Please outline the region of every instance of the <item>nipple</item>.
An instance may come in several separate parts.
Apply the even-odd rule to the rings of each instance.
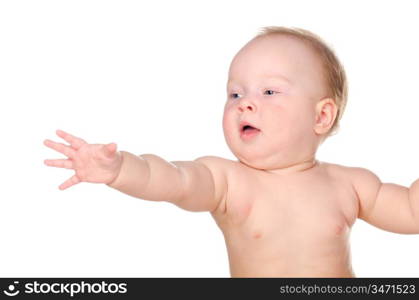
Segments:
[[[260,239],[262,236],[262,232],[259,230],[255,230],[252,235],[253,238],[256,239]]]

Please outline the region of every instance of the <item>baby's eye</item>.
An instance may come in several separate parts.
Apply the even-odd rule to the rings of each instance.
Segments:
[[[230,97],[234,99],[238,98],[239,93],[238,95],[238,93],[234,93],[230,94]]]
[[[268,95],[272,95],[276,93],[278,93],[272,90],[267,90],[266,89],[265,94],[267,93]]]

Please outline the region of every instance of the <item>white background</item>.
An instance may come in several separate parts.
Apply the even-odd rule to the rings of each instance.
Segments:
[[[119,149],[137,154],[154,153],[168,160],[191,160],[204,155],[214,155],[234,159],[225,142],[221,124],[228,67],[235,53],[264,26],[275,25],[301,27],[317,33],[333,47],[345,66],[350,84],[348,106],[341,122],[341,131],[322,145],[318,152],[318,159],[344,165],[365,167],[376,173],[382,180],[408,186],[419,177],[419,146],[418,139],[419,117],[418,72],[419,66],[418,19],[414,1],[172,1],[0,1],[0,127],[1,133],[0,180],[0,276],[48,276],[229,277],[228,260],[222,234],[209,214],[188,212],[168,203],[156,203],[133,198],[103,185],[82,183],[62,192],[57,187],[74,173],[70,170],[51,168],[44,165],[42,160],[65,157],[42,145],[45,138],[61,141],[55,134],[55,129],[62,129],[93,143],[117,142]],[[419,235],[403,235],[386,232],[358,220],[351,234],[353,266],[357,277],[419,276]]]

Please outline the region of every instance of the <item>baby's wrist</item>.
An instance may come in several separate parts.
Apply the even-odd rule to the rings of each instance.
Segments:
[[[119,168],[117,169],[115,177],[108,183],[105,184],[109,186],[110,187],[115,188],[115,187],[119,185],[117,185],[118,179],[119,179],[122,172],[122,169],[124,161],[124,156],[123,152],[125,151],[117,151],[116,154],[118,156],[120,156],[120,161]]]

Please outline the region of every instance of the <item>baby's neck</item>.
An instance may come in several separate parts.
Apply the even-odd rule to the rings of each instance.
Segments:
[[[318,160],[314,157],[308,160],[280,168],[266,169],[265,172],[271,173],[277,175],[289,175],[291,174],[303,172],[308,170],[311,169],[319,164]]]

